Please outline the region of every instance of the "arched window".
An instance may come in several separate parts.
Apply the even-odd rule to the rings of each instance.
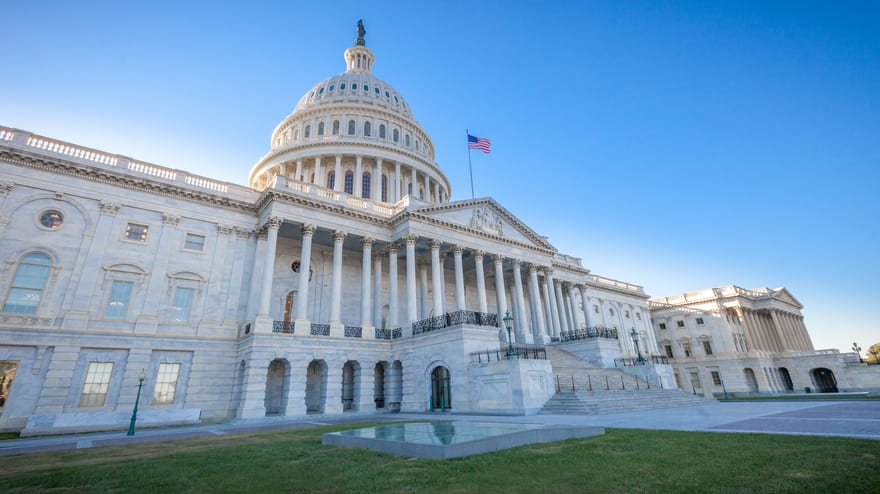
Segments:
[[[293,140],[296,141],[298,141],[298,135],[299,137],[298,129],[294,131],[294,136]]]
[[[327,180],[327,188],[332,189],[334,188],[335,184],[335,171],[331,171],[328,173]]]
[[[318,124],[317,135],[319,136],[323,136],[324,134],[324,130],[325,126],[323,122],[321,122]]]
[[[340,124],[338,120],[334,120],[333,122],[332,129],[332,135],[338,135],[339,133],[340,128]]]
[[[353,194],[353,172],[348,171],[345,173],[344,192],[348,194]]]
[[[43,253],[31,253],[22,258],[18,266],[3,308],[3,312],[35,314],[43,293],[51,266],[51,259]]]
[[[384,124],[380,124],[379,131],[379,138],[384,139],[386,138],[386,128]]]
[[[364,136],[368,136],[367,137],[371,136],[371,123],[369,122],[365,122],[364,125]]]
[[[371,175],[368,171],[362,174],[362,193],[361,197],[367,199],[371,198],[370,191],[371,193]]]
[[[354,135],[355,133],[355,121],[353,120],[349,120],[348,125],[348,135]]]
[[[310,125],[307,125],[305,128],[304,134],[304,138],[309,138],[311,133],[311,129]]]
[[[395,143],[399,142],[399,131],[396,129],[394,129],[392,135],[392,139]]]
[[[411,145],[411,139],[409,134],[406,134],[405,137],[405,145],[406,147],[410,147]]]
[[[387,195],[387,175],[382,175],[381,180],[381,201],[386,202],[388,202]]]

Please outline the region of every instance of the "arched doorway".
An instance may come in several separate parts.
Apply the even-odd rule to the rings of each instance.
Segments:
[[[823,393],[837,393],[838,389],[836,379],[832,371],[826,368],[816,368],[810,371],[811,378],[818,392]]]
[[[448,369],[442,366],[438,366],[431,372],[431,411],[439,410],[444,411],[452,408],[451,394],[450,377]]]
[[[343,365],[342,382],[342,395],[343,411],[352,411],[357,409],[355,398],[356,398],[356,375],[360,365],[355,361],[348,361]]]
[[[385,409],[385,370],[388,365],[388,362],[378,362],[374,368],[374,401],[376,409]]]
[[[275,359],[270,363],[268,367],[265,398],[265,404],[266,415],[283,415],[285,411],[285,407],[287,395],[287,376],[288,370],[287,361],[280,359]]]
[[[754,371],[750,368],[745,368],[744,371],[746,384],[750,392],[758,392],[759,389],[756,377]]]
[[[326,376],[327,368],[326,363],[322,360],[313,360],[309,365],[307,369],[306,395],[305,400],[307,413],[315,414],[324,412],[324,406],[326,402]]]
[[[779,373],[783,382],[786,391],[794,391],[794,386],[789,371],[785,368],[779,368]]]
[[[386,398],[389,411],[395,413],[400,412],[401,408],[403,387],[402,364],[399,360],[395,360],[390,367],[388,377],[385,381],[386,387]]]

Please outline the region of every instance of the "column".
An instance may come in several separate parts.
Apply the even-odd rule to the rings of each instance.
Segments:
[[[334,173],[335,174],[333,191],[342,191],[344,184],[344,178],[342,172],[342,168],[341,164],[342,154],[335,154],[335,166]]]
[[[421,310],[420,313],[420,319],[427,319],[431,311],[431,306],[428,302],[428,262],[423,261],[419,263],[419,279],[420,289],[419,298]]]
[[[257,315],[262,316],[269,317],[272,284],[274,277],[274,270],[278,233],[282,220],[277,217],[272,217],[267,220],[266,226],[267,230],[267,246],[263,264],[262,279],[263,283],[261,287],[260,296],[260,301]]]
[[[811,351],[815,349],[813,345],[806,327],[803,321],[804,320],[803,316],[797,316],[797,321],[801,336],[804,341],[806,346],[805,350]]]
[[[475,269],[477,284],[477,291],[479,310],[482,313],[488,313],[485,283],[484,268],[483,263],[484,253],[481,249],[474,252]]]
[[[416,281],[415,244],[418,236],[409,234],[404,237],[406,245],[406,300],[407,322],[407,334],[411,335],[412,327],[411,323],[418,319],[417,310]]]
[[[302,179],[302,159],[297,159],[296,162],[296,166],[295,171],[296,175],[295,180],[298,181],[305,181],[303,180]]]
[[[453,250],[454,258],[455,280],[455,285],[456,309],[460,311],[466,310],[465,293],[463,275],[463,268],[462,261],[463,247],[459,245],[456,245]]]
[[[357,197],[363,197],[362,191],[363,191],[362,185],[363,173],[363,169],[362,165],[363,155],[356,155],[356,164],[354,180],[353,187],[354,187],[352,196]]]
[[[499,254],[497,254],[493,257],[495,269],[495,282],[496,302],[499,324],[502,329],[506,331],[506,327],[504,325],[503,318],[507,315],[508,311],[506,301],[504,281],[503,264],[504,257]]]
[[[516,340],[525,343],[533,343],[533,339],[527,330],[527,317],[525,311],[525,302],[520,269],[521,263],[519,259],[512,260],[513,266],[514,284],[517,306],[517,323],[521,333]]]
[[[556,306],[559,312],[559,323],[562,331],[571,332],[576,328],[571,327],[567,318],[564,303],[564,299],[562,293],[561,282],[554,280],[554,291],[556,295],[557,304]]]
[[[321,165],[321,155],[315,157],[315,184],[322,186],[326,186],[326,178],[322,172]]]
[[[330,320],[331,332],[333,332],[335,326],[342,327],[341,314],[341,294],[342,272],[343,243],[347,233],[341,230],[336,230],[333,234],[333,238],[334,244],[331,286]]]
[[[387,329],[394,329],[399,326],[398,301],[398,261],[399,243],[392,243],[388,245],[389,267],[389,311]]]
[[[430,243],[431,251],[432,282],[433,298],[433,317],[444,315],[443,309],[441,272],[442,268],[440,262],[440,249],[442,242],[434,238]]]
[[[551,295],[548,284],[548,272],[551,270],[547,270],[542,273],[542,276],[541,288],[545,302],[546,302],[544,314],[546,326],[548,328],[548,332],[551,336],[558,336],[558,321],[554,321],[553,313],[554,313],[553,307],[555,306],[554,299]]]
[[[375,158],[375,171],[371,181],[370,198],[378,202],[382,201],[382,186],[381,188],[382,180],[382,166],[383,160],[380,158]],[[386,194],[390,195],[390,194],[386,188]]]
[[[565,286],[561,288],[562,297],[561,304],[563,307],[566,316],[566,320],[567,324],[571,331],[576,330],[576,324],[574,318],[574,314],[570,302],[570,298],[571,297],[567,296],[568,290],[568,283],[565,283]],[[631,316],[634,317],[631,312]]]
[[[300,260],[300,274],[298,282],[298,288],[295,307],[295,327],[303,325],[308,330],[310,322],[307,318],[308,294],[308,288],[310,268],[310,261],[312,241],[313,236],[317,228],[315,225],[304,223],[301,228],[303,237],[302,242],[302,250]]]
[[[430,186],[431,182],[430,177],[429,175],[425,174],[424,179],[425,196],[424,198],[426,201],[431,202],[431,190]]]
[[[382,261],[383,253],[380,252],[376,252],[373,257],[374,266],[373,273],[373,326],[377,328],[382,328]]]
[[[592,309],[590,305],[589,300],[586,294],[585,287],[583,288],[579,285],[577,289],[581,298],[585,320],[586,325],[588,328],[594,326],[592,319]]]
[[[440,201],[441,203],[439,183],[440,182],[436,181],[434,183],[434,192],[435,202],[439,203]]]
[[[440,292],[442,312],[444,314],[448,312],[446,292],[445,267],[446,253],[440,253],[440,274],[441,292]]]
[[[395,167],[394,171],[393,188],[392,187],[393,193],[392,200],[391,202],[395,203],[400,200],[401,196],[401,186],[400,182],[401,178],[400,170],[401,166],[400,162],[395,161],[394,163]]]
[[[551,318],[553,335],[558,337],[565,330],[562,328],[558,310],[558,299],[555,292],[555,281],[553,277],[554,271],[551,267],[545,270],[545,276],[544,281],[545,297],[548,301],[549,305],[549,310]]]
[[[533,286],[534,307],[536,314],[537,326],[536,341],[540,343],[549,343],[550,339],[547,333],[545,323],[543,305],[541,300],[541,296],[539,292],[539,287],[537,273],[537,265],[531,263],[529,268],[530,282],[530,287]]]
[[[578,302],[577,297],[576,288],[574,284],[569,284],[567,292],[568,297],[568,301],[573,318],[572,323],[573,329],[577,329],[583,326],[583,319],[581,316],[581,311],[578,310]]]
[[[361,239],[362,251],[362,267],[361,300],[361,326],[365,332],[367,328],[372,328],[371,319],[371,292],[370,288],[372,251],[373,238],[365,237]]]
[[[747,348],[746,347],[746,352],[750,351],[754,351],[756,348],[756,343],[752,335],[752,332],[748,326],[748,321],[746,320],[745,311],[742,307],[736,307],[735,311],[742,330]]]
[[[411,178],[410,182],[411,188],[411,192],[410,194],[412,198],[418,198],[418,194],[417,173],[415,167],[411,167],[410,172],[411,170]]]

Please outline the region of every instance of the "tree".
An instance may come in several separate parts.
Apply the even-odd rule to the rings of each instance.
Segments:
[[[875,365],[880,364],[880,343],[875,343],[868,348],[867,352],[868,356],[865,360],[868,364],[872,364]]]

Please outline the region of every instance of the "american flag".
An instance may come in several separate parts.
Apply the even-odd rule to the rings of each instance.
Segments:
[[[468,149],[477,149],[487,154],[491,153],[490,152],[490,147],[491,143],[490,139],[478,137],[468,134]]]

